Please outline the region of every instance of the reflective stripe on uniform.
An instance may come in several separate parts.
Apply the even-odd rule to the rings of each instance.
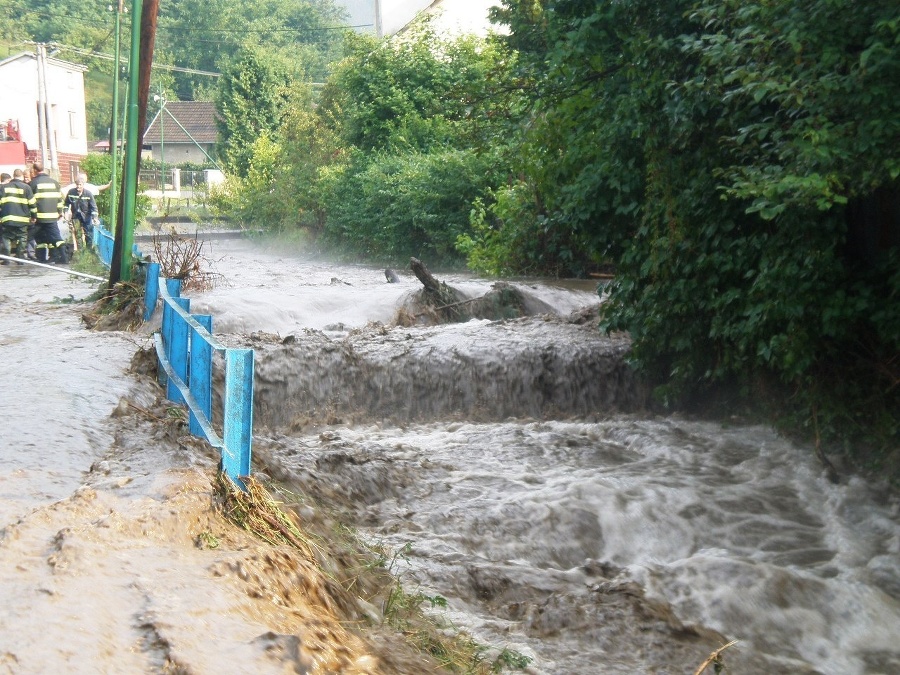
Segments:
[[[48,222],[57,220],[64,207],[64,202],[57,182],[47,174],[39,173],[29,184],[35,197],[37,213],[36,218],[40,221]]]
[[[4,192],[6,201],[15,203],[19,203],[28,205],[31,200],[25,197],[24,189],[14,188],[7,188]]]
[[[36,213],[36,204],[30,187],[22,183],[16,184],[16,180],[3,185],[0,194],[0,210],[3,214],[0,222],[5,225],[17,225],[21,224],[28,225]]]

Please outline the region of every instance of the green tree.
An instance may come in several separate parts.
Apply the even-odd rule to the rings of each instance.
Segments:
[[[332,127],[325,123],[315,107],[312,90],[297,87],[292,93],[291,103],[283,121],[280,132],[283,152],[278,182],[284,185],[291,196],[289,200],[297,217],[295,223],[318,232],[325,226],[327,214],[327,201],[323,193],[321,181],[335,167],[345,164],[349,154]]]
[[[498,180],[491,156],[468,150],[445,149],[441,151],[380,154],[374,159],[366,159],[357,151],[353,162],[336,167],[325,174],[320,182],[327,210],[324,240],[330,244],[364,254],[369,258],[394,264],[407,262],[410,256],[420,257],[436,264],[460,263],[460,256],[455,242],[469,230],[469,215],[473,202]]]
[[[313,115],[282,127],[282,138],[291,137],[295,149],[289,171],[296,179],[296,191],[307,195],[304,209],[312,209],[327,244],[396,262],[415,254],[438,262],[460,262],[456,241],[469,233],[469,215],[476,199],[491,200],[489,189],[506,178],[509,170],[503,152],[485,146],[500,137],[499,126],[510,127],[501,101],[490,99],[490,79],[509,68],[508,53],[499,43],[472,38],[440,39],[426,22],[407,34],[379,42],[362,35],[350,41],[349,55],[334,69]],[[313,190],[304,192],[304,181]]]
[[[665,393],[695,392],[715,382],[772,378],[793,388],[806,416],[822,426],[827,402],[831,421],[853,429],[878,422],[884,432],[896,435],[900,318],[897,311],[898,177],[900,82],[898,70],[898,5],[884,0],[861,4],[846,0],[765,1],[685,0],[573,1],[507,0],[496,14],[512,27],[507,43],[520,50],[517,76],[528,83],[531,102],[519,156],[520,182],[486,211],[486,223],[468,245],[471,259],[485,267],[516,259],[518,242],[545,236],[567,243],[542,261],[548,271],[579,268],[566,260],[566,250],[585,250],[617,262],[618,273],[606,311],[607,327],[631,332],[634,360],[666,386]],[[863,260],[847,253],[868,227],[880,232],[881,247],[868,246]],[[882,218],[861,218],[881,208]]]
[[[246,47],[239,58],[224,71],[220,79],[216,105],[218,114],[217,123],[219,134],[218,156],[229,170],[245,178],[250,170],[250,161],[254,142],[266,132],[272,133],[279,128],[287,104],[290,86],[289,70],[283,63],[268,56],[258,48]]]
[[[323,116],[331,122],[347,144],[365,151],[386,150],[399,153],[408,150],[424,151],[441,146],[454,147],[471,146],[480,139],[471,135],[472,129],[483,129],[486,123],[475,124],[475,99],[487,97],[487,78],[502,68],[505,51],[497,44],[471,37],[447,40],[438,37],[427,21],[405,34],[380,42],[366,36],[358,36],[349,41],[349,54],[335,69],[327,84],[322,100]]]

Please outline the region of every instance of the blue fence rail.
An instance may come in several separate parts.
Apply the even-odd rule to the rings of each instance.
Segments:
[[[152,317],[161,298],[163,303],[161,331],[154,334],[160,384],[165,387],[167,398],[175,403],[186,405],[189,412],[189,429],[191,434],[205,439],[220,452],[222,469],[240,488],[245,488],[242,478],[250,475],[252,444],[254,354],[252,349],[228,348],[212,335],[212,316],[190,314],[190,299],[181,297],[181,280],[161,278],[159,263],[147,263],[142,265],[145,271],[145,322]],[[95,227],[95,244],[101,259],[107,266],[111,265],[113,236],[106,228]],[[220,406],[213,410],[213,382],[219,361],[224,365],[224,392]],[[214,427],[214,420],[221,421],[222,433],[218,434]],[[136,245],[133,252],[139,260],[142,256]]]

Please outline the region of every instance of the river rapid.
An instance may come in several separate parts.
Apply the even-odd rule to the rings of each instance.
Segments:
[[[642,411],[643,391],[622,363],[627,339],[601,336],[592,323],[567,320],[571,312],[599,302],[594,284],[529,280],[516,286],[556,309],[556,314],[494,322],[481,320],[437,327],[392,325],[398,311],[421,286],[409,271],[398,270],[399,283],[387,283],[382,269],[360,265],[322,263],[238,241],[207,241],[204,251],[226,283],[192,296],[192,312],[213,314],[215,332],[231,343],[256,348],[254,467],[342,510],[370,543],[394,550],[393,567],[408,588],[447,599],[444,617],[483,643],[513,650],[531,659],[527,673],[692,673],[713,649],[737,640],[723,655],[730,672],[746,674],[805,673],[852,675],[900,673],[900,503],[882,487],[851,476],[830,483],[810,448],[793,445],[768,428],[653,415]],[[488,280],[434,272],[443,281],[475,297],[491,288]]]

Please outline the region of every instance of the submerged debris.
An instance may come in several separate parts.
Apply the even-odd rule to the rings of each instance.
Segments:
[[[206,291],[212,289],[216,284],[224,281],[223,275],[209,270],[210,261],[203,251],[204,241],[198,238],[196,233],[192,236],[180,235],[173,226],[166,235],[153,235],[153,257],[159,263],[162,276],[168,279],[178,279],[182,281],[182,290]]]
[[[554,312],[552,307],[507,282],[496,282],[486,294],[476,297],[468,297],[460,291],[435,278],[418,259],[412,257],[410,266],[424,288],[412,296],[407,306],[398,311],[395,323],[402,326],[431,325],[468,321],[473,319],[501,320]]]
[[[88,328],[95,330],[134,331],[140,326],[143,320],[144,304],[144,290],[142,285],[128,282],[119,282],[110,289],[105,288],[91,310],[82,315],[82,320]]]
[[[302,552],[310,562],[316,562],[313,553],[314,543],[303,534],[287,513],[280,509],[279,505],[259,481],[251,476],[242,478],[248,490],[243,491],[223,473],[219,473],[217,486],[225,514],[231,521],[272,545],[289,545]]]

